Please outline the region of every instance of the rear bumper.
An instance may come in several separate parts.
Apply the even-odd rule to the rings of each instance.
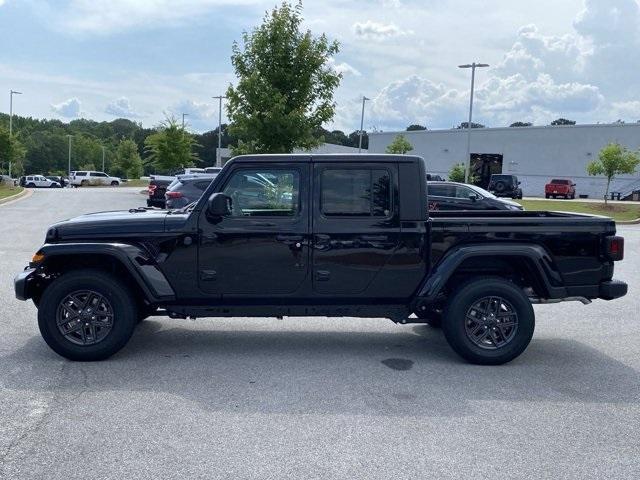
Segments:
[[[611,300],[622,297],[627,294],[628,289],[628,285],[624,282],[617,280],[609,280],[611,281],[602,282],[599,287],[599,298],[607,300]]]
[[[25,301],[31,298],[30,289],[31,284],[35,282],[35,276],[36,268],[26,268],[24,271],[19,273],[14,279],[14,285],[15,295],[17,299]]]
[[[147,201],[147,206],[150,207],[156,207],[165,208],[165,200],[163,199],[148,198]]]

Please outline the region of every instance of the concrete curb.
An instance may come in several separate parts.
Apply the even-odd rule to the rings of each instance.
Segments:
[[[623,225],[635,225],[640,224],[640,218],[636,218],[638,219],[627,221],[616,221],[616,224]]]
[[[12,203],[21,199],[27,197],[31,196],[33,192],[31,189],[23,188],[24,189],[20,192],[14,195],[0,199],[0,205],[4,205]]]

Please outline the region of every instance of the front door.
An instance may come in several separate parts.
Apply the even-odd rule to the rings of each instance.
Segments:
[[[372,287],[376,278],[392,256],[399,243],[400,227],[397,197],[397,164],[369,163],[348,164],[319,162],[314,164],[313,227],[313,289],[315,293],[349,297],[385,297],[384,278],[380,278],[380,288]]]
[[[208,218],[205,210],[200,214],[199,225],[200,234],[199,255],[199,284],[202,291],[208,295],[227,298],[247,296],[272,298],[278,295],[291,295],[304,288],[309,268],[309,164],[303,161],[267,165],[239,163],[227,173],[219,190],[232,198],[232,215],[219,219]]]

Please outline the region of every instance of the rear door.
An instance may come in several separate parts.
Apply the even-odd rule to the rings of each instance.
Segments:
[[[312,282],[314,293],[343,296],[377,296],[383,292],[373,292],[368,288],[393,254],[399,243],[400,229],[397,195],[397,165],[392,163],[360,163],[326,162],[318,161],[313,166],[313,248],[312,255],[313,273]]]

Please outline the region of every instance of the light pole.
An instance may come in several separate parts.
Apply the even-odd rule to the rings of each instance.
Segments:
[[[20,95],[23,93],[16,91],[10,90],[10,109],[9,130],[9,136],[11,140],[12,134],[12,127],[13,105],[13,95]],[[9,178],[11,178],[11,174],[12,164],[11,160],[9,160],[9,165],[8,172]]]
[[[189,115],[188,113],[182,113],[182,128],[184,131],[185,127],[185,117]]]
[[[490,67],[488,64],[477,63],[473,62],[472,64],[459,65],[459,68],[464,69],[472,69],[471,82],[470,104],[467,136],[467,154],[465,162],[465,183],[469,183],[471,163],[471,138],[472,120],[475,79],[475,72],[476,68]]]
[[[358,153],[361,153],[362,146],[363,128],[364,116],[365,102],[370,99],[363,95],[362,100],[361,120],[360,125],[359,138]]]
[[[220,168],[222,162],[221,151],[222,126],[222,100],[227,98],[224,96],[214,96],[213,99],[219,99],[219,118],[218,141],[218,146],[216,152],[216,162],[215,166]]]
[[[106,147],[102,146],[102,172],[106,171],[105,170],[105,148]]]
[[[68,170],[69,186],[71,186],[71,145],[72,135],[67,135],[68,139]]]

